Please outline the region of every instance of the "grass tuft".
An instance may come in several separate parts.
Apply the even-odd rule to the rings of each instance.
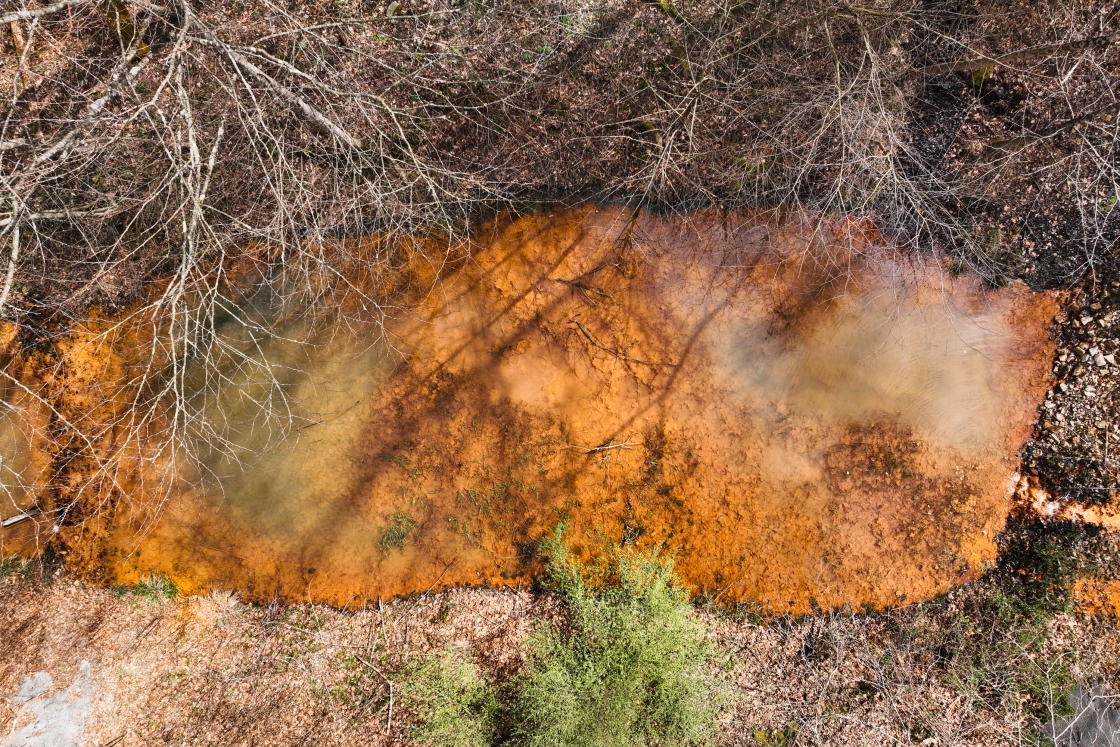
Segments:
[[[398,511],[388,526],[383,530],[379,545],[382,552],[386,553],[395,548],[403,548],[407,542],[408,536],[418,528],[418,524],[412,516],[402,511]]]
[[[24,581],[30,580],[34,574],[35,570],[35,561],[15,555],[0,557],[0,579],[16,577]]]
[[[1076,648],[1050,630],[1055,616],[1073,610],[1075,580],[1093,574],[1099,566],[1091,546],[1095,531],[1072,525],[1013,520],[1002,537],[999,565],[971,594],[960,594],[947,615],[925,621],[929,627],[914,626],[920,648],[936,652],[950,685],[964,696],[970,710],[994,713],[1025,713],[1043,722],[1069,714],[1068,695],[1076,683],[1074,673],[1080,657]]]
[[[179,590],[175,583],[166,576],[159,574],[153,574],[140,579],[133,589],[133,593],[140,598],[153,602],[159,602],[168,601],[178,596]]]
[[[999,588],[990,588],[973,607],[950,617],[936,644],[946,662],[949,683],[965,697],[972,708],[988,710],[992,712],[1023,710],[1041,718],[1064,715],[1066,696],[1074,684],[1069,653],[1051,650],[1048,626],[1050,618],[1025,605],[1023,600],[1007,594]]]
[[[397,677],[402,706],[416,719],[411,741],[441,747],[480,747],[497,743],[545,747],[604,747],[708,745],[715,741],[721,716],[732,701],[729,688],[716,676],[716,652],[677,578],[671,561],[658,553],[617,548],[593,568],[578,563],[563,540],[563,526],[540,544],[546,563],[546,584],[567,607],[564,624],[539,628],[526,643],[522,672],[497,685],[460,654],[444,651],[405,668]]]

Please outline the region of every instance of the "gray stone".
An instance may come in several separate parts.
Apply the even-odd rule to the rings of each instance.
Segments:
[[[1069,702],[1075,713],[1071,716],[1055,720],[1043,728],[1044,734],[1054,741],[1055,747],[1120,747],[1120,710],[1116,705],[1116,696],[1106,696],[1099,685],[1091,688],[1080,686],[1076,687],[1069,697]]]
[[[53,685],[53,680],[46,672],[40,671],[29,677],[22,683],[13,699],[13,704],[17,705],[21,705],[48,692]]]
[[[91,708],[94,688],[89,661],[82,661],[80,667],[80,677],[66,689],[52,696],[46,695],[54,684],[47,672],[38,672],[24,680],[14,696],[12,703],[21,707],[17,722],[25,724],[0,743],[0,747],[80,747],[84,741],[85,723]]]

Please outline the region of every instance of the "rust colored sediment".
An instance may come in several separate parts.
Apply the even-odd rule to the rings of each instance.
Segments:
[[[1036,478],[1024,476],[1017,479],[1014,486],[1011,511],[1012,515],[1049,522],[1072,522],[1097,526],[1109,532],[1120,531],[1120,514],[1115,506],[1109,504],[1090,506],[1074,501],[1055,498],[1038,485]]]
[[[0,523],[10,525],[0,530],[0,556],[12,553],[37,554],[54,540],[60,524],[69,541],[91,549],[96,543],[87,530],[98,536],[98,522],[88,525],[84,519],[108,514],[129,497],[127,488],[144,485],[143,475],[136,481],[146,427],[137,424],[148,414],[140,409],[144,394],[134,386],[140,378],[135,373],[151,350],[145,324],[105,319],[96,314],[62,334],[39,329],[28,341],[14,324],[0,325],[0,504]]]
[[[151,572],[165,573],[187,590],[235,586],[257,600],[274,596],[345,604],[456,585],[518,583],[532,542],[564,520],[573,543],[587,556],[617,541],[669,547],[686,582],[721,601],[752,600],[772,611],[797,613],[846,603],[884,605],[928,597],[975,573],[996,554],[993,541],[1007,515],[1017,450],[1030,432],[1053,350],[1045,332],[1056,311],[1054,301],[1018,286],[987,292],[974,278],[953,276],[939,260],[900,256],[863,223],[707,215],[665,219],[618,208],[584,209],[556,216],[524,218],[495,225],[471,246],[471,259],[440,281],[423,301],[389,325],[389,340],[316,333],[317,346],[272,344],[264,352],[280,364],[299,422],[278,441],[268,434],[253,380],[234,374],[209,407],[239,451],[241,465],[215,451],[201,461],[220,486],[188,488],[170,502],[151,531],[136,532],[150,517],[141,509],[117,511],[110,535],[84,554],[124,583]]]
[[[1085,578],[1076,580],[1073,587],[1073,597],[1078,608],[1087,614],[1093,616],[1104,616],[1120,621],[1120,581],[1101,578]]]

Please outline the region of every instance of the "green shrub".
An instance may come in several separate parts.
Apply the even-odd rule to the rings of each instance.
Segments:
[[[753,732],[754,741],[758,743],[759,747],[788,747],[795,742],[798,731],[797,724],[791,723],[780,729],[773,730],[755,729]]]
[[[992,576],[1015,609],[1018,616],[1043,620],[1058,612],[1068,612],[1072,607],[1074,585],[1078,579],[1094,575],[1100,567],[1102,531],[1099,527],[1087,526],[1072,522],[1045,522],[1039,519],[1020,519],[1012,518],[1000,538],[999,564]]]
[[[1074,584],[1078,578],[1092,574],[1098,567],[1092,544],[1100,531],[1067,523],[1048,524],[1034,520],[1012,520],[1001,539],[1000,564],[961,612],[951,617],[935,645],[946,662],[950,682],[972,700],[971,707],[1013,711],[1023,710],[1045,721],[1068,713],[1067,695],[1075,685],[1072,665],[1077,658],[1076,649],[1054,639],[1049,628],[1055,614],[1072,610]]]
[[[617,549],[592,569],[576,562],[563,542],[561,528],[541,544],[546,559],[545,582],[567,607],[563,625],[541,628],[526,642],[524,670],[501,685],[486,679],[472,662],[453,652],[442,652],[405,666],[394,675],[398,704],[412,724],[410,741],[440,747],[482,747],[496,743],[554,747],[660,747],[710,744],[715,740],[719,718],[730,701],[730,691],[715,674],[715,651],[674,573],[672,562],[657,554]],[[344,682],[347,703],[368,703],[370,684],[364,674]]]
[[[560,529],[542,545],[547,560],[546,583],[564,600],[568,611],[566,626],[538,631],[528,642],[526,671],[511,684],[513,742],[526,745],[596,747],[646,745],[701,745],[714,741],[719,716],[729,702],[728,691],[713,674],[714,652],[701,623],[695,618],[685,591],[679,586],[671,562],[656,553],[616,550],[600,565],[588,569],[572,558],[562,538]]]
[[[413,714],[416,725],[411,735],[412,741],[440,747],[484,747],[492,743],[495,735],[498,712],[498,703],[493,686],[481,677],[476,666],[471,662],[451,652],[441,652],[405,669],[399,685],[401,706]]]
[[[885,682],[900,682],[913,675],[914,657],[933,656],[944,684],[959,692],[970,712],[985,712],[994,718],[1030,716],[1042,722],[1068,714],[1067,696],[1074,685],[1074,667],[1081,655],[1062,636],[1054,637],[1050,628],[1054,613],[1038,605],[1038,599],[1025,594],[1017,582],[993,575],[940,600],[931,601],[900,617],[897,632],[899,639],[884,653]],[[910,724],[912,736],[924,725]]]

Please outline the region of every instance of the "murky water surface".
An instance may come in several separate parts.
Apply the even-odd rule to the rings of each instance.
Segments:
[[[282,322],[270,339],[231,325],[225,341],[245,356],[229,364],[204,406],[224,442],[198,443],[202,464],[148,532],[136,532],[150,518],[122,510],[101,559],[122,582],[161,571],[186,588],[235,587],[260,600],[274,595],[344,604],[461,584],[523,584],[529,545],[563,520],[573,541],[587,554],[616,542],[668,546],[690,585],[722,600],[754,600],[773,611],[808,611],[812,605],[887,604],[929,596],[974,573],[995,554],[993,539],[1004,523],[1017,450],[1030,431],[1052,350],[1044,332],[1055,310],[1052,300],[1017,287],[985,292],[974,278],[952,276],[936,258],[900,257],[864,226],[702,216],[669,220],[614,208],[508,221],[475,240],[470,260],[440,281],[432,293],[389,325],[389,337],[308,330],[301,322]]]
[[[49,470],[49,459],[35,448],[33,433],[36,426],[41,425],[40,408],[28,391],[21,389],[16,378],[0,377],[0,557],[16,552],[25,551],[35,552],[39,548],[40,528],[28,519],[34,511],[36,494]],[[14,372],[7,352],[11,347],[14,331],[13,327],[0,323],[0,369],[10,375]]]
[[[29,446],[16,411],[5,402],[0,401],[0,519],[20,513],[23,509],[26,490],[27,473],[30,459]]]

